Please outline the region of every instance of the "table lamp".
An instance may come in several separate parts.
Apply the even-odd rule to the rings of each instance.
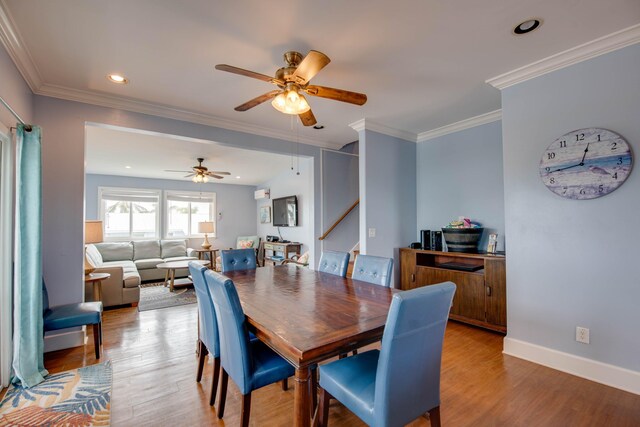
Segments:
[[[89,263],[87,258],[86,251],[86,244],[94,243],[98,243],[103,241],[103,228],[101,220],[86,220],[85,223],[85,258],[84,265],[85,277],[95,270],[95,267]]]
[[[211,221],[207,221],[203,222],[199,222],[198,225],[198,232],[200,233],[204,233],[204,240],[201,246],[204,249],[210,249],[211,245],[208,239],[207,233],[214,233],[215,229],[214,228],[214,223]]]

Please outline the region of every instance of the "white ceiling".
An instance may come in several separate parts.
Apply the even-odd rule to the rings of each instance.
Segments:
[[[284,155],[234,148],[211,142],[165,135],[139,132],[119,128],[86,126],[86,173],[191,181],[185,176],[197,162],[197,158],[201,157],[206,160],[202,163],[211,171],[227,171],[232,174],[221,180],[211,178],[210,182],[226,184],[259,185],[282,173],[291,169],[292,160],[295,168],[297,159]],[[165,170],[182,170],[186,173],[168,172]]]
[[[224,63],[270,75],[283,64],[281,56],[286,50],[320,50],[333,60],[311,83],[367,93],[369,101],[363,107],[312,97],[308,99],[319,122],[327,127],[321,131],[301,127],[301,138],[335,146],[355,140],[357,134],[347,125],[363,118],[379,124],[416,134],[501,108],[499,91],[484,82],[490,78],[640,22],[640,1],[636,0],[464,0],[452,1],[430,0],[311,1],[257,0],[236,1],[82,0],[0,0],[8,18],[1,24],[14,32],[23,74],[36,93],[111,105],[117,100],[123,108],[128,108],[122,97],[135,102],[138,110],[148,105],[174,108],[198,121],[208,117],[228,127],[258,129],[291,137],[290,119],[266,103],[241,114],[232,108],[274,88],[267,83],[214,70],[215,64]],[[543,26],[527,36],[515,36],[510,32],[514,25],[533,16],[543,18]],[[131,81],[126,87],[109,83],[104,75],[116,71],[124,73]]]

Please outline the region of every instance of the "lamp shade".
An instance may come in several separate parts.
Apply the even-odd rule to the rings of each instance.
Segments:
[[[198,225],[198,232],[201,233],[214,233],[214,223],[210,221],[207,221],[203,222],[199,222]]]
[[[103,241],[103,224],[101,220],[89,220],[85,222],[85,243],[98,243]]]

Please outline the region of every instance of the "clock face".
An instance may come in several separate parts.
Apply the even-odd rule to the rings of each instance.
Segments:
[[[632,153],[629,145],[621,136],[609,130],[598,128],[586,128],[570,132],[556,139],[543,154],[540,164],[540,175],[544,183],[551,191],[565,198],[580,200],[598,198],[615,190],[626,180],[632,169]]]

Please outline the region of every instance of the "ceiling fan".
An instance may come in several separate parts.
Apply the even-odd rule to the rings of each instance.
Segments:
[[[224,179],[223,175],[227,176],[231,173],[220,171],[208,171],[208,168],[202,165],[204,158],[197,158],[198,164],[192,167],[192,171],[172,170],[165,170],[165,172],[186,172],[185,178],[188,177],[192,177],[192,181],[198,183],[204,183],[208,182],[210,176],[217,179]]]
[[[273,108],[286,114],[298,115],[304,126],[311,126],[317,123],[308,103],[302,92],[307,94],[362,106],[368,100],[365,94],[322,86],[310,85],[309,81],[330,62],[329,57],[319,51],[311,50],[304,58],[300,52],[289,51],[284,54],[285,67],[278,69],[273,77],[225,64],[219,64],[215,66],[216,69],[257,79],[276,85],[279,89],[268,92],[242,104],[236,107],[235,111],[245,111],[271,99]]]

